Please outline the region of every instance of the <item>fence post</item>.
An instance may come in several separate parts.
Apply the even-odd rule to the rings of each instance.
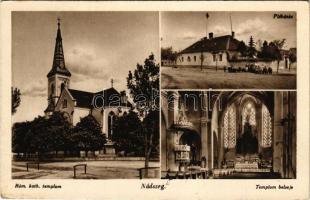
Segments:
[[[142,168],[140,168],[139,171],[139,178],[142,179]]]
[[[76,178],[76,169],[74,165],[73,169],[74,167],[74,178]]]

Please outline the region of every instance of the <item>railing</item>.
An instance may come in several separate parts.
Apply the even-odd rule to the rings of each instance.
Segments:
[[[37,170],[41,169],[40,168],[40,165],[39,164],[41,163],[37,162],[27,162],[26,165],[27,171],[29,171],[29,165],[37,165]]]
[[[163,178],[170,179],[208,179],[210,175],[210,171],[206,170],[188,170],[190,171],[183,172],[177,171],[179,172],[167,172],[166,176]]]
[[[78,164],[73,166],[74,174],[74,178],[76,178],[76,168],[79,167],[80,167],[84,166],[84,174],[86,174],[86,172],[87,164]]]

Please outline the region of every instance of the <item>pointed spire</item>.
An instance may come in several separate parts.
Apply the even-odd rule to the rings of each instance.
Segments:
[[[51,70],[48,74],[47,77],[49,77],[57,73],[65,75],[70,77],[71,75],[71,73],[66,69],[65,64],[63,49],[61,32],[60,27],[60,18],[57,18],[58,22],[57,25],[58,25],[56,41],[54,53],[53,65]]]

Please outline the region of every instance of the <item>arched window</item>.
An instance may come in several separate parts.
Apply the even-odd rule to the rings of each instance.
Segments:
[[[244,125],[246,121],[246,117],[248,116],[250,117],[249,120],[250,125],[255,126],[256,126],[256,113],[254,104],[250,101],[245,104],[244,105],[242,113],[242,125]]]
[[[51,84],[51,93],[53,97],[55,94],[55,88],[54,84]]]
[[[67,100],[65,98],[63,101],[63,108],[67,108]]]
[[[111,111],[108,116],[108,139],[111,139],[113,132],[113,123],[114,113]]]
[[[192,61],[191,60],[190,56],[188,56],[187,59],[188,62]]]
[[[234,148],[236,144],[236,110],[235,106],[231,105],[226,111],[224,117],[224,130],[223,128],[224,134],[224,147],[227,148]]]
[[[271,117],[269,111],[265,105],[263,105],[262,108],[262,146],[265,147],[270,147],[272,143],[272,128]]]

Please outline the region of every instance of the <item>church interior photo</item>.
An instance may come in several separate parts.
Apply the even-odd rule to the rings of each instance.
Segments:
[[[246,179],[261,179],[296,178],[296,91],[162,91],[161,124],[161,164],[162,178],[176,179],[201,178]]]

